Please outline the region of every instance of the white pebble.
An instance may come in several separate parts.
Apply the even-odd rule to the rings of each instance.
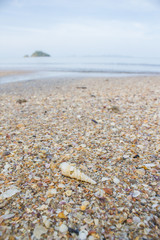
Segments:
[[[44,234],[48,233],[47,232],[47,229],[45,228],[41,225],[38,225],[38,223],[35,227],[33,234],[33,236],[37,239],[41,239],[41,235]]]
[[[60,184],[59,183],[58,188],[65,188],[65,185],[64,184]]]
[[[87,238],[88,232],[86,230],[82,230],[79,232],[79,236],[78,239],[81,240],[86,240]]]
[[[90,202],[88,201],[83,201],[82,204],[84,206],[86,206],[90,205]]]
[[[140,192],[137,190],[135,190],[132,194],[133,197],[136,197],[140,195]]]
[[[90,236],[89,235],[88,240],[94,240],[97,239],[93,236]]]
[[[99,224],[99,220],[98,219],[94,219],[94,222],[97,227]]]
[[[151,164],[144,164],[145,167],[150,168],[157,166],[153,163],[149,163]]]
[[[114,183],[117,184],[121,181],[116,177],[114,177],[113,180]]]
[[[137,224],[138,223],[142,220],[138,217],[136,216],[133,217],[133,222]]]
[[[57,190],[53,188],[51,189],[50,189],[46,192],[46,196],[49,197],[53,196],[57,194]]]
[[[103,182],[108,180],[108,178],[107,177],[103,177],[101,181]]]
[[[68,231],[68,227],[64,224],[63,224],[59,227],[59,231],[62,233],[66,233]]]
[[[49,228],[51,224],[50,220],[46,217],[48,216],[42,216],[43,222],[46,228]]]
[[[9,198],[20,192],[21,190],[15,186],[11,185],[13,186],[10,186],[10,187],[7,191],[3,192],[0,196],[1,199],[4,199]]]

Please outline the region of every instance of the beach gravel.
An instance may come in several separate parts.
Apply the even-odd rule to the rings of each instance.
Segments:
[[[160,123],[160,77],[149,76],[145,77],[103,78],[52,79],[12,83],[0,85],[0,239],[11,240],[62,239],[115,240],[156,240],[160,239]],[[95,181],[95,185],[62,175],[60,165],[63,161],[71,164]]]

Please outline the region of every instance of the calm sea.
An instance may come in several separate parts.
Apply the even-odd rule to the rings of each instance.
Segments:
[[[32,73],[16,76],[0,77],[0,83],[29,80],[38,79],[42,79],[54,77],[106,77],[117,76],[140,75],[160,75],[160,58],[149,58],[137,57],[115,56],[69,56],[63,57],[57,56],[59,57],[26,58],[8,59],[0,59],[0,70],[31,70]]]

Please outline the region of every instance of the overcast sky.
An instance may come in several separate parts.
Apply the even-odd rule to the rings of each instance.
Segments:
[[[32,53],[36,50],[42,50],[53,55],[102,55],[119,55],[160,57],[160,0],[0,0],[0,56],[17,57]]]

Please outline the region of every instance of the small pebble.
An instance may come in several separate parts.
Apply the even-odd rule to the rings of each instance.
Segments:
[[[137,197],[141,194],[138,190],[136,190],[132,193],[132,197],[136,198]]]
[[[60,228],[59,226],[59,231],[62,233],[66,233],[68,231],[68,227],[64,224],[61,224]]]
[[[81,230],[79,233],[78,239],[81,240],[86,240],[88,235],[88,232],[85,230]]]

